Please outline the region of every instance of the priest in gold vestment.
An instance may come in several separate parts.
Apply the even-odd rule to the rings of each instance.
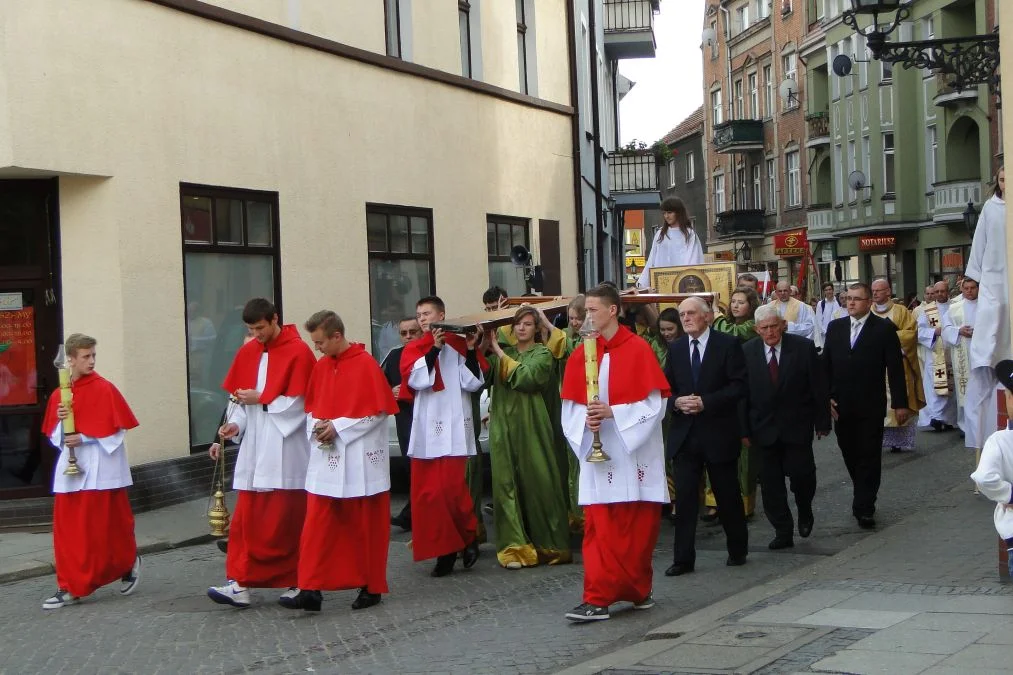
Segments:
[[[910,311],[902,305],[893,302],[890,286],[886,279],[878,278],[871,285],[874,304],[872,310],[877,316],[890,320],[897,328],[897,334],[902,349],[908,402],[908,408],[917,413],[925,406],[925,400],[918,356],[918,340],[917,325]],[[895,452],[914,449],[917,424],[917,415],[912,415],[905,425],[899,425],[892,409],[888,390],[888,394],[883,441],[883,447]]]

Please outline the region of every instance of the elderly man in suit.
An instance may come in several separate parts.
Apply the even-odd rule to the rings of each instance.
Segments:
[[[818,439],[830,433],[829,395],[823,370],[813,342],[802,337],[786,333],[787,326],[774,307],[767,305],[756,309],[755,329],[762,339],[749,341],[743,346],[749,392],[742,417],[744,434],[758,451],[760,462],[760,480],[764,513],[776,532],[768,547],[772,550],[792,547],[794,524],[785,489],[785,476],[789,478],[798,513],[798,533],[803,538],[810,536],[814,521],[812,503],[816,489],[816,470],[812,446],[814,430]]]
[[[866,283],[857,283],[850,286],[847,297],[848,318],[835,319],[829,324],[823,354],[826,375],[830,390],[830,408],[840,449],[854,487],[852,511],[862,529],[875,529],[875,504],[881,479],[881,452],[884,424],[883,412],[887,404],[885,382],[889,381],[891,407],[898,422],[902,426],[910,417],[903,359],[896,325],[872,313],[872,289]]]
[[[670,423],[667,453],[673,458],[676,496],[674,563],[664,572],[669,577],[693,572],[695,565],[695,534],[699,505],[699,490],[702,473],[706,467],[718,506],[718,513],[727,538],[727,566],[738,566],[746,563],[748,536],[737,471],[742,435],[739,428],[738,404],[746,392],[745,371],[741,346],[738,338],[711,330],[712,311],[706,302],[695,296],[680,302],[679,311],[685,334],[670,345],[665,372],[671,388],[673,412]]]

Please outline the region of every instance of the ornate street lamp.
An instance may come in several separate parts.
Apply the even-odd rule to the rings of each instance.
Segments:
[[[974,232],[978,218],[978,214],[974,207],[973,202],[969,201],[966,208],[963,212],[963,220],[970,236],[973,238]]]
[[[991,92],[999,94],[999,31],[992,34],[905,42],[888,42],[887,38],[905,21],[910,17],[913,0],[851,0],[852,9],[843,13],[843,22],[865,38],[872,58],[909,68],[913,67],[937,72],[949,76],[949,84],[956,92],[980,84],[988,84]],[[865,29],[859,25],[859,16],[871,16],[871,22]],[[894,13],[892,22],[880,22],[880,16]]]
[[[749,263],[751,260],[751,249],[749,246],[747,241],[743,241],[737,252],[737,256],[740,263]]]

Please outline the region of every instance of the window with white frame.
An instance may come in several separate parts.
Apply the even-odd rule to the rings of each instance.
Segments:
[[[748,204],[747,195],[747,187],[746,170],[745,166],[741,166],[736,169],[736,183],[734,199],[734,208],[739,209],[746,209]]]
[[[787,180],[787,193],[786,198],[788,207],[801,206],[801,183],[800,160],[800,154],[798,150],[795,150],[785,153]]]
[[[881,81],[885,83],[892,81],[893,73],[893,63],[883,60],[880,61],[881,67]]]
[[[713,20],[710,24],[711,31],[714,36],[710,44],[711,58],[715,59],[719,56],[718,41],[717,22]]]
[[[895,158],[894,135],[891,131],[883,134],[884,175],[884,194],[895,194]]]
[[[764,117],[771,117],[774,112],[773,102],[774,98],[774,86],[772,64],[764,65],[762,69],[764,84]]]
[[[770,11],[771,0],[754,0],[754,4],[756,20],[758,21],[769,17]]]
[[[768,158],[766,160],[767,192],[766,207],[768,212],[772,212],[777,210],[777,203],[776,162],[776,158]]]
[[[715,214],[719,214],[725,212],[725,178],[723,174],[718,174],[713,177],[714,191],[713,193]]]
[[[531,77],[533,73],[530,72],[529,61],[529,22],[533,20],[533,12],[529,11],[528,2],[531,0],[516,0],[517,41],[518,59],[519,91],[525,94],[530,93]]]
[[[402,58],[401,15],[401,4],[400,0],[384,0],[385,18],[386,48],[387,55],[399,58]]]
[[[797,61],[797,54],[794,52],[786,54],[782,58],[782,62],[784,77],[791,80],[797,81],[797,71],[796,67]],[[797,96],[783,101],[783,110],[791,110],[797,108],[799,104],[799,97]]]
[[[926,141],[926,192],[933,192],[933,185],[936,181],[937,169],[937,157],[938,149],[937,128],[935,125],[927,126]]]
[[[930,14],[923,19],[922,22],[923,39],[926,40],[934,39],[936,37],[935,32],[934,16]]]
[[[736,18],[739,33],[746,31],[750,25],[749,20],[749,5],[743,5],[736,10]]]
[[[762,210],[763,206],[762,199],[762,187],[761,168],[759,164],[753,164],[751,168],[752,180],[752,191],[753,209]]]
[[[848,159],[847,175],[850,177],[851,173],[856,170],[857,166],[856,143],[854,140],[849,140],[847,145]],[[851,195],[854,198],[858,195]]]
[[[848,96],[852,94],[854,89],[854,82],[852,74],[842,78],[842,96]],[[852,57],[852,43],[850,37],[840,42],[840,52],[841,54],[850,58]]]
[[[747,78],[750,101],[749,117],[752,119],[762,119],[759,108],[759,93],[757,72],[754,72],[749,74]]]
[[[711,92],[712,121],[713,125],[721,124],[723,121],[722,90],[719,88],[712,91]]]
[[[840,96],[840,82],[841,78],[835,76],[829,78],[830,82],[831,100],[837,100]],[[839,46],[835,44],[830,46],[830,64],[834,61],[839,54]]]
[[[854,38],[856,42],[854,53],[857,60],[856,66],[858,70],[859,82],[859,89],[865,89],[868,85],[868,63],[871,59],[866,45],[867,41],[864,35],[856,34]]]
[[[472,36],[471,13],[472,6],[470,0],[458,0],[459,20],[459,39],[462,69],[462,76],[470,78],[473,73],[472,52]]]
[[[871,145],[869,136],[864,136],[862,140],[862,168],[863,172],[867,178],[871,175]],[[870,192],[865,195],[867,199],[870,197]]]
[[[735,112],[734,119],[745,119],[744,110],[744,100],[743,83],[741,79],[735,80],[733,87],[734,89]]]
[[[669,186],[673,188],[676,184],[676,158],[668,159],[667,168],[669,176]]]
[[[688,152],[686,155],[686,182],[688,183],[695,180],[695,152]]]

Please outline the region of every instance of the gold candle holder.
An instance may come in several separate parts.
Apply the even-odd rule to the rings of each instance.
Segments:
[[[599,372],[599,358],[597,352],[597,340],[598,334],[589,315],[580,333],[583,338],[585,364],[586,396],[588,402],[599,400],[598,376]],[[612,458],[603,450],[599,431],[593,431],[592,449],[586,461],[592,463],[599,463],[608,461]]]
[[[67,435],[76,433],[76,429],[73,408],[73,395],[71,383],[71,372],[67,364],[65,346],[60,343],[57,355],[54,361],[54,366],[58,369],[60,396],[61,402],[68,411],[67,417],[61,423],[65,445]],[[77,476],[83,473],[78,464],[74,448],[68,448],[68,464],[63,473],[68,476]]]

